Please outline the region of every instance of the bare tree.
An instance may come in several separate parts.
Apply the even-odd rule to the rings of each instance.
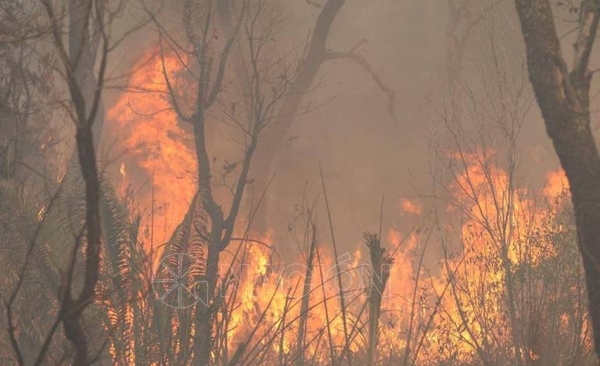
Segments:
[[[570,70],[564,58],[556,28],[552,8],[549,0],[515,0],[525,42],[529,75],[545,124],[549,136],[570,184],[570,190],[575,213],[579,246],[585,270],[590,312],[594,333],[595,352],[600,356],[600,158],[590,125],[590,88],[592,73],[589,68],[589,59],[595,42],[600,14],[600,2],[593,0],[583,0],[579,8],[579,27],[574,48],[574,58]]]
[[[294,74],[289,71],[291,61],[285,56],[278,55],[270,48],[273,41],[273,32],[279,21],[278,17],[269,10],[269,4],[263,0],[247,0],[232,9],[232,29],[221,30],[216,23],[217,2],[211,0],[201,4],[189,0],[184,2],[183,24],[185,37],[182,42],[165,31],[158,19],[154,18],[164,46],[162,53],[171,52],[182,54],[191,59],[191,65],[186,65],[195,81],[196,92],[191,103],[186,104],[164,68],[164,76],[170,99],[179,118],[193,127],[198,176],[198,191],[190,206],[188,215],[204,217],[204,224],[189,226],[190,236],[184,245],[170,243],[171,247],[185,248],[189,251],[203,252],[186,243],[196,239],[196,246],[200,245],[206,247],[202,260],[206,263],[200,280],[203,284],[202,297],[195,310],[194,323],[193,359],[196,364],[205,365],[209,363],[213,354],[213,342],[215,319],[221,305],[219,275],[220,255],[231,242],[240,212],[240,208],[249,180],[250,168],[261,137],[274,118],[276,111],[287,92]],[[241,157],[237,163],[226,163],[222,170],[214,164],[218,157],[211,155],[211,143],[207,136],[207,125],[216,123],[214,115],[222,115],[223,126],[233,127],[242,149]],[[235,80],[229,72],[231,53],[234,47],[239,48],[246,58],[245,80]],[[242,101],[241,105],[222,96],[226,83],[229,91]],[[228,34],[224,42],[215,41],[214,32]],[[226,192],[226,197],[216,195],[215,190]]]
[[[388,99],[388,109],[392,118],[397,119],[394,111],[395,91],[373,67],[366,57],[360,53],[360,48],[364,45],[365,40],[358,40],[355,46],[346,51],[332,51],[327,43],[336,19],[344,6],[347,0],[327,0],[322,5],[317,2],[307,1],[308,5],[319,9],[317,17],[304,50],[299,57],[294,76],[290,80],[285,97],[277,108],[276,117],[264,134],[265,143],[257,150],[255,162],[251,174],[254,184],[254,190],[260,195],[267,187],[267,183],[272,179],[271,170],[274,159],[279,151],[287,146],[288,142],[286,138],[299,112],[308,110],[308,106],[303,106],[303,101],[306,102],[306,97],[318,84],[319,72],[327,61],[340,60],[346,60],[355,64],[360,70],[368,75]],[[225,25],[225,29],[232,29],[230,18],[230,0],[219,1],[218,12],[221,23]],[[259,230],[266,230],[266,213],[262,207],[257,213],[255,220],[256,225]],[[236,64],[244,63],[243,58],[239,54],[234,56]]]
[[[18,295],[29,284],[28,267],[34,260],[52,277],[52,257],[59,258],[59,271],[57,304],[54,308],[49,302],[50,313],[55,319],[44,335],[41,347],[27,350],[34,357],[33,364],[38,365],[44,363],[58,328],[62,326],[65,338],[72,345],[64,348],[63,360],[73,358],[73,365],[87,365],[96,361],[104,348],[101,344],[97,344],[88,326],[86,311],[96,300],[96,289],[100,276],[101,239],[102,231],[100,216],[100,180],[95,150],[93,129],[102,115],[101,98],[108,54],[111,48],[109,44],[108,23],[120,11],[118,6],[107,11],[105,1],[69,1],[66,7],[59,6],[54,2],[42,0],[39,7],[32,4],[32,9],[38,9],[39,29],[45,29],[44,37],[53,44],[52,57],[41,57],[39,62],[44,63],[61,77],[66,93],[66,99],[55,101],[56,105],[60,105],[74,125],[75,137],[75,152],[66,179],[59,177],[58,189],[44,208],[34,233],[28,240],[28,248],[15,285],[7,299],[8,332],[17,362],[22,366],[25,361],[22,349],[16,337],[16,326],[13,322],[14,305]],[[81,215],[69,223],[74,241],[60,239],[64,244],[50,248],[43,242],[42,248],[52,251],[67,250],[68,256],[45,252],[46,258],[38,255],[40,243],[39,234],[47,229],[46,221],[60,220],[60,209],[50,210],[58,202],[62,207],[76,203],[77,209],[83,207]],[[63,185],[69,186],[68,190],[62,190]],[[53,219],[46,220],[47,215]]]
[[[62,323],[66,338],[72,343],[75,350],[75,356],[73,364],[82,366],[90,363],[93,359],[89,354],[89,340],[82,323],[82,316],[84,309],[93,303],[95,296],[95,290],[99,279],[101,235],[100,208],[100,184],[92,129],[99,113],[103,81],[106,68],[109,46],[104,21],[105,1],[69,1],[69,42],[67,47],[64,43],[62,36],[61,15],[57,14],[53,4],[49,1],[43,0],[42,4],[46,11],[52,30],[52,36],[65,81],[68,87],[72,105],[71,115],[76,126],[76,134],[75,139],[78,159],[85,184],[85,200],[86,204],[85,225],[85,236],[77,236],[71,256],[71,262],[61,286],[60,302],[61,306],[59,317]],[[76,257],[85,239],[85,261],[83,286],[79,294],[75,295],[73,286]],[[97,49],[101,43],[102,47],[99,66],[98,77],[94,77]]]
[[[449,355],[441,358],[451,360],[468,360],[492,366],[504,359],[515,365],[559,364],[566,357],[573,363],[587,364],[589,357],[584,348],[589,334],[580,325],[588,314],[580,309],[582,292],[577,277],[580,272],[579,262],[573,257],[574,243],[569,243],[571,230],[560,222],[570,213],[570,205],[547,204],[539,195],[521,187],[520,181],[519,136],[533,101],[526,86],[525,72],[514,78],[508,70],[519,68],[518,56],[510,55],[497,33],[500,28],[491,6],[482,1],[471,3],[471,17],[477,21],[474,36],[485,42],[485,59],[477,62],[477,78],[462,78],[463,70],[460,62],[453,61],[459,53],[452,52],[452,42],[449,48],[448,67],[454,74],[448,76],[451,92],[450,101],[443,111],[444,131],[449,142],[435,148],[440,161],[433,165],[438,170],[448,169],[451,184],[443,177],[434,195],[446,210],[457,210],[456,223],[446,212],[436,217],[437,224],[444,257],[442,267],[448,282],[448,291],[437,289],[442,303],[438,324],[443,346]],[[570,319],[563,322],[555,320],[565,307]],[[573,342],[555,342],[560,335],[568,336]],[[556,283],[561,290],[545,289],[547,283]],[[451,338],[441,337],[447,330]]]

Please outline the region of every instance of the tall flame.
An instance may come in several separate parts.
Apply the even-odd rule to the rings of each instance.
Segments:
[[[407,235],[400,230],[389,230],[386,240],[395,258],[383,299],[379,338],[379,353],[408,354],[418,348],[421,352],[415,360],[418,364],[435,363],[432,359],[470,362],[482,356],[477,351],[485,347],[511,358],[518,354],[537,360],[542,352],[517,334],[521,321],[530,320],[523,310],[511,308],[524,301],[523,294],[510,288],[532,272],[560,256],[554,238],[563,234],[563,228],[548,228],[548,235],[542,233],[554,218],[552,210],[531,191],[517,186],[506,171],[492,164],[484,166],[466,156],[465,170],[457,174],[449,187],[452,203],[443,213],[459,221],[453,232],[449,225],[440,225],[436,239],[443,243],[449,240],[458,241],[459,253],[449,253],[449,246],[444,246],[438,268],[428,271],[422,261],[426,236],[418,230]],[[185,61],[174,55],[159,56],[156,50],[150,50],[134,68],[128,87],[108,113],[110,139],[119,149],[120,193],[132,195],[156,244],[164,241],[184,215],[196,189],[196,165],[191,134],[182,126],[171,107],[164,73],[179,92],[182,108],[186,106],[184,91],[193,90],[186,78]],[[258,334],[264,352],[282,353],[292,358],[298,343],[303,283],[307,269],[306,258],[300,258],[296,264],[274,267],[272,261],[272,247],[262,245],[247,244],[243,263],[235,280],[235,303],[227,317],[227,334],[230,350],[253,334]],[[360,325],[365,316],[371,273],[362,252],[365,248],[358,246],[336,259],[324,243],[320,243],[313,265],[305,333],[308,350],[319,364],[328,364],[330,355],[324,344],[340,353],[349,337],[353,337],[346,352],[358,354],[364,349],[365,327]],[[556,201],[568,186],[562,171],[547,174],[547,185],[541,192],[549,202]],[[422,216],[424,211],[420,201],[403,199],[399,204],[404,217]],[[344,325],[337,276],[342,278],[348,325]],[[576,322],[563,311],[559,316],[561,327],[566,329]],[[547,284],[536,279],[528,291],[539,291]],[[222,279],[234,263],[223,259]],[[267,236],[259,241],[270,245],[271,239]]]
[[[181,221],[196,190],[196,178],[197,170],[192,137],[184,129],[175,111],[171,108],[164,70],[179,98],[184,99],[183,93],[192,86],[186,80],[184,67],[180,58],[171,54],[164,54],[162,58],[157,49],[151,49],[135,64],[126,90],[107,113],[108,129],[111,133],[108,140],[110,145],[117,147],[118,160],[120,160],[122,177],[119,186],[120,193],[129,192],[138,206],[136,207],[143,215],[145,226],[154,236],[154,244],[164,242],[177,224]]]

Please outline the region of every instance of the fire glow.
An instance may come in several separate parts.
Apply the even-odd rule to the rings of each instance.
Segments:
[[[420,263],[424,244],[433,228],[409,233],[394,229],[388,231],[385,240],[394,260],[383,299],[378,338],[379,359],[391,362],[410,359],[419,364],[432,364],[442,359],[468,363],[478,358],[482,350],[537,360],[546,350],[525,339],[517,321],[530,322],[530,316],[520,307],[526,290],[514,284],[527,276],[519,271],[535,271],[559,255],[551,237],[562,235],[562,228],[549,228],[547,236],[538,229],[550,225],[556,213],[549,208],[558,201],[559,210],[567,204],[561,198],[567,185],[563,172],[550,172],[541,197],[522,187],[513,187],[506,171],[496,166],[481,167],[472,159],[450,187],[452,204],[444,209],[447,215],[461,218],[457,228],[445,227],[429,236],[442,241],[445,233],[460,242],[461,253],[444,253],[431,271]],[[238,275],[232,280],[235,298],[226,322],[227,345],[232,351],[251,334],[259,334],[255,347],[265,354],[284,354],[290,363],[298,354],[303,283],[308,272],[311,276],[307,320],[303,330],[306,350],[317,364],[329,364],[332,346],[336,353],[360,354],[367,346],[365,331],[372,272],[362,246],[335,259],[328,243],[319,243],[314,261],[309,269],[304,258],[297,265],[273,266],[273,249],[278,247],[268,236],[259,239],[270,246],[249,245]],[[177,90],[188,90],[181,61],[174,56],[165,55],[163,60],[152,51],[133,67],[129,88],[109,111],[107,118],[117,146],[126,152],[120,166],[121,180],[118,186],[119,193],[138,192],[134,198],[139,211],[145,213],[143,224],[155,233],[154,244],[165,242],[183,217],[196,190],[196,165],[191,136],[181,126],[167,96],[163,67]],[[403,199],[399,204],[399,216],[423,217],[427,212],[421,202]],[[567,332],[579,320],[564,312],[560,314],[560,332]],[[222,261],[221,275],[223,279],[234,262]],[[343,276],[345,285],[340,289],[335,280],[338,275]],[[340,292],[344,295],[346,309],[341,309]],[[531,285],[536,292],[544,284],[535,282]],[[582,325],[582,337],[589,341],[587,331]],[[519,291],[507,288],[507,284],[519,287]]]
[[[168,76],[182,91],[187,86],[181,64],[181,60],[173,55],[166,55],[161,59],[157,49],[150,49],[133,68],[127,89],[107,113],[107,120],[110,125],[107,130],[112,132],[108,139],[118,146],[118,156],[122,157],[121,172],[122,179],[118,187],[121,194],[131,190],[135,202],[144,219],[143,223],[154,235],[155,244],[164,242],[182,219],[195,192],[196,186],[197,169],[192,139],[178,122],[176,113],[172,110],[162,69],[167,70]]]

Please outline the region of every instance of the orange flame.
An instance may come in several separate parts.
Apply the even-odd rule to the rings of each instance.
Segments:
[[[176,225],[181,221],[196,190],[196,178],[197,170],[192,138],[184,129],[171,105],[163,71],[163,65],[170,82],[179,93],[179,99],[183,90],[189,90],[190,84],[185,79],[184,67],[181,59],[173,55],[166,54],[161,58],[157,50],[153,48],[133,66],[133,72],[126,90],[107,113],[108,131],[113,131],[108,140],[119,148],[122,178],[118,189],[124,195],[128,186],[133,193],[135,202],[139,205],[138,209],[143,215],[146,226],[154,235],[155,244],[166,240]]]
[[[405,330],[417,323],[426,334],[421,344],[424,349],[416,361],[426,364],[430,353],[438,351],[438,356],[468,362],[478,357],[474,345],[490,332],[509,355],[525,354],[532,359],[540,358],[536,351],[521,345],[505,346],[501,343],[513,338],[506,302],[509,278],[521,267],[535,268],[558,255],[551,238],[542,237],[535,240],[535,230],[547,222],[549,214],[533,193],[515,184],[507,172],[494,165],[482,166],[477,159],[462,155],[467,167],[459,173],[450,189],[454,205],[446,209],[449,216],[462,218],[454,235],[462,250],[458,255],[445,254],[438,271],[429,272],[418,263],[423,237],[417,232],[404,238],[400,230],[388,230],[387,247],[395,249],[394,260],[382,306],[379,340],[381,347],[397,353],[415,346],[415,340],[407,338]],[[107,123],[117,146],[127,153],[120,160],[120,192],[125,193],[132,187],[140,211],[146,213],[145,223],[155,235],[155,242],[165,241],[175,225],[181,221],[196,190],[196,163],[190,135],[180,123],[168,97],[162,67],[177,90],[190,90],[181,60],[172,55],[157,56],[154,50],[135,65],[128,89],[108,112]],[[282,340],[265,345],[266,349],[291,355],[297,345],[303,286],[307,267],[304,259],[293,265],[273,268],[270,248],[266,246],[248,244],[235,289],[235,303],[228,317],[227,333],[230,350],[242,342],[257,328],[257,334],[268,334]],[[342,349],[346,341],[337,276],[343,277],[348,322],[356,325],[368,302],[369,269],[360,246],[337,259],[321,244],[313,266],[305,339],[321,339],[327,329],[336,349]],[[549,172],[543,194],[550,201],[560,196],[568,186],[563,172]],[[424,212],[420,202],[403,199],[400,203],[400,212],[418,216]],[[328,353],[317,342],[306,345],[319,363],[328,364]],[[357,341],[350,344],[349,352],[359,353],[364,345]],[[233,264],[224,259],[223,277]],[[570,321],[561,318],[560,322],[566,328]],[[271,244],[269,235],[260,242]],[[435,320],[428,325],[428,316]],[[440,241],[446,240],[440,232]],[[480,314],[485,310],[485,320]]]

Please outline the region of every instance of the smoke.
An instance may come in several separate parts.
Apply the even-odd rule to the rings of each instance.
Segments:
[[[286,251],[290,246],[286,232],[297,206],[306,197],[319,203],[316,207],[317,225],[322,240],[330,237],[318,166],[323,170],[336,236],[343,250],[352,251],[360,242],[362,231],[378,231],[383,212],[383,227],[406,230],[415,223],[400,210],[403,200],[430,195],[431,189],[432,142],[446,139],[442,116],[452,96],[448,91],[448,40],[449,8],[447,3],[436,0],[418,0],[408,1],[380,0],[376,2],[347,1],[336,19],[328,38],[327,49],[333,52],[346,52],[355,48],[368,61],[371,68],[394,92],[393,107],[397,120],[390,115],[387,95],[361,66],[349,59],[328,60],[319,71],[320,84],[303,100],[303,105],[320,106],[296,117],[283,147],[278,150],[271,170],[274,176],[264,203],[269,227],[273,231],[276,244]],[[490,41],[503,57],[504,71],[512,84],[524,83],[524,98],[533,98],[526,78],[522,41],[512,3],[503,2],[487,10],[489,18],[483,19],[474,26],[465,47],[462,64],[463,86],[476,96],[484,96],[490,86],[482,83],[481,78],[490,68]],[[542,186],[545,172],[557,168],[557,162],[544,131],[537,108],[533,102],[517,144],[518,162],[526,170],[521,183],[537,188]],[[285,18],[275,36],[283,47],[302,47],[308,38],[320,9],[310,3],[287,0],[275,2]],[[157,34],[151,25],[127,38],[112,59],[112,75],[126,74],[145,52],[156,44]],[[174,30],[181,26],[181,2],[164,3],[159,14],[168,29]],[[128,17],[138,19],[144,16],[143,10],[134,7],[116,28],[127,29]],[[106,94],[107,106],[113,105],[122,91],[116,90]],[[474,14],[480,12],[487,1],[472,1]],[[223,138],[216,132],[213,139]]]

